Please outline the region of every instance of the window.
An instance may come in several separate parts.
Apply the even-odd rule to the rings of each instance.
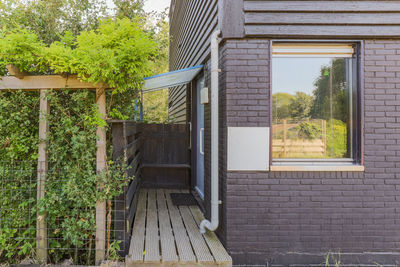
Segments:
[[[294,162],[313,163],[346,163],[350,164],[359,163],[360,155],[360,117],[358,98],[357,65],[356,44],[274,43],[272,57],[272,156],[274,164],[289,164]]]

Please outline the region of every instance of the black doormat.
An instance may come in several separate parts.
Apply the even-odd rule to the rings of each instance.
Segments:
[[[189,193],[170,193],[170,195],[172,202],[175,206],[190,206],[197,205],[197,202],[193,195]]]

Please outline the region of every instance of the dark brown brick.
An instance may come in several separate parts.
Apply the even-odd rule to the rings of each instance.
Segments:
[[[364,151],[366,171],[362,173],[344,172],[228,172],[225,164],[221,163],[221,183],[226,184],[226,188],[222,189],[222,229],[218,232],[236,262],[250,264],[263,263],[272,258],[279,259],[276,255],[289,255],[288,252],[315,254],[336,251],[349,254],[369,252],[400,252],[400,201],[400,125],[400,89],[398,72],[400,72],[400,41],[394,40],[367,41],[364,47],[365,51],[364,82],[365,93],[364,128]],[[270,86],[269,40],[256,40],[227,40],[225,44],[224,57],[234,59],[221,62],[226,77],[235,77],[237,82],[230,82],[231,78],[221,84],[222,110],[224,125],[220,130],[226,136],[227,126],[268,126],[270,122],[269,111]],[[224,139],[220,152],[222,159],[226,160],[226,144]],[[233,94],[237,100],[231,101]],[[245,65],[232,65],[240,62]],[[241,95],[248,95],[246,99]]]

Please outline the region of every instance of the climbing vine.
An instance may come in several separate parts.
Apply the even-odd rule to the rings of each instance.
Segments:
[[[46,178],[45,197],[36,204],[36,188],[39,109],[39,96],[38,92],[0,91],[0,181],[1,185],[0,234],[0,262],[17,263],[26,258],[34,258],[34,251],[36,244],[36,212],[46,215],[45,219],[48,225],[49,259],[51,263],[58,263],[70,258],[76,264],[93,264],[95,243],[95,209],[96,201],[107,201],[109,215],[112,207],[109,202],[121,192],[122,188],[129,183],[125,166],[107,160],[107,169],[101,173],[96,173],[96,130],[98,126],[106,126],[106,122],[99,116],[95,102],[95,92],[87,90],[62,91],[49,91],[47,96],[51,105],[48,119],[50,126],[50,134],[48,138],[49,171]],[[151,61],[157,57],[158,45],[151,33],[147,32],[140,18],[118,18],[114,20],[109,19],[101,21],[96,29],[83,31],[76,35],[66,32],[56,41],[49,44],[44,42],[34,33],[24,29],[1,29],[0,34],[0,75],[8,75],[7,66],[11,64],[27,74],[42,75],[60,74],[64,76],[77,75],[80,80],[97,84],[107,84],[114,89],[107,93],[107,109],[109,117],[124,119],[131,118],[134,111],[132,103],[144,77],[150,75],[155,63]],[[115,259],[119,243],[112,243],[112,233],[108,221],[107,236],[107,255]],[[97,186],[99,178],[105,186],[101,190]]]

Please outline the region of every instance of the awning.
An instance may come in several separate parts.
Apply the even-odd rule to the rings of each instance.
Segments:
[[[166,88],[182,85],[191,82],[195,77],[202,69],[204,65],[200,65],[192,67],[174,71],[153,76],[145,78],[145,82],[143,88],[143,93],[146,93],[159,90]]]

